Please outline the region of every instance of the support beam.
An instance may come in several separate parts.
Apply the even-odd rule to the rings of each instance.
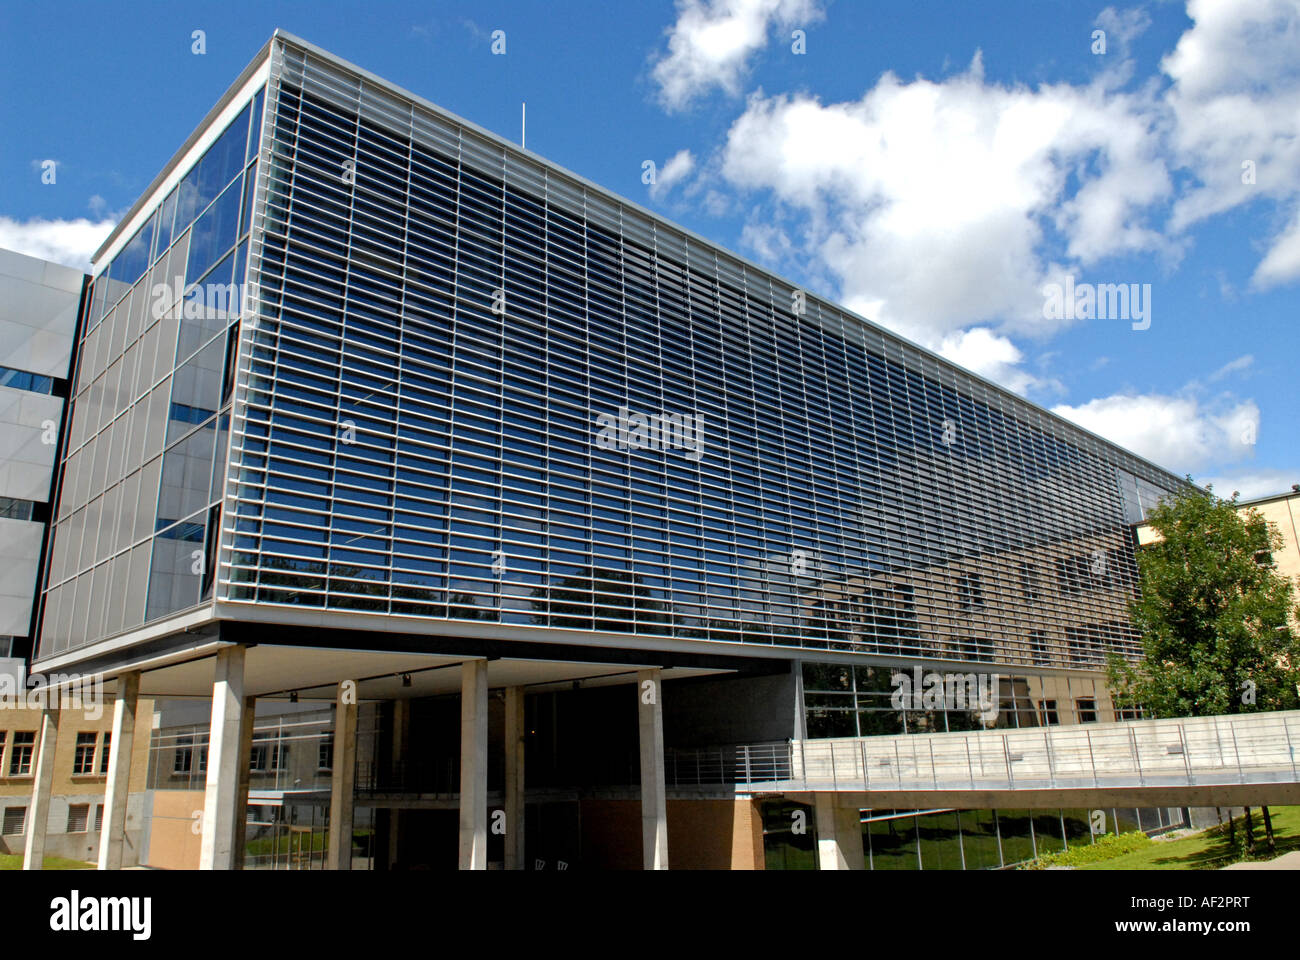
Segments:
[[[399,773],[407,761],[407,754],[410,740],[410,701],[405,699],[393,700],[393,724],[390,759],[396,785],[404,783]],[[401,860],[403,817],[402,811],[391,807],[388,812],[388,864],[390,868]]]
[[[327,869],[348,871],[352,869],[352,845],[354,818],[355,778],[358,710],[356,681],[348,680],[339,683],[336,701],[332,763],[331,796],[327,864]]]
[[[662,715],[662,669],[655,669],[637,671],[637,681],[642,807],[643,861],[646,870],[668,870],[668,847]]]
[[[236,822],[241,805],[239,798],[241,767],[249,767],[250,757],[240,753],[245,700],[244,691],[245,647],[238,645],[219,650],[216,657],[209,740],[209,748],[199,869],[212,870],[233,870],[236,854]]]
[[[816,793],[815,798],[815,809],[818,855],[818,868],[822,870],[865,870],[865,855],[862,839],[861,812],[858,808],[840,805],[834,794]]]
[[[236,796],[236,811],[234,817],[234,827],[233,854],[231,869],[243,870],[246,850],[247,806],[251,773],[251,760],[256,701],[256,697],[244,697],[244,707],[241,718],[239,755],[245,759],[240,765],[240,784]]]
[[[43,866],[59,724],[59,710],[55,708],[43,710],[34,782],[31,802],[28,807],[25,847],[23,870],[42,870]]]
[[[471,660],[461,664],[461,756],[459,838],[459,867],[463,870],[486,870],[487,841],[488,680],[486,660]]]
[[[118,870],[122,869],[126,822],[140,680],[140,672],[133,671],[117,677],[117,690],[114,705],[113,724],[109,746],[110,753],[98,861],[98,870]]]
[[[504,797],[505,819],[505,870],[524,870],[525,804],[525,692],[523,687],[515,686],[505,690],[505,780]]]

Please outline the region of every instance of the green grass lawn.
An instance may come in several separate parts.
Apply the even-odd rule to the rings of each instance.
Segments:
[[[43,869],[48,870],[76,870],[91,869],[95,866],[88,862],[56,857],[45,857]],[[21,870],[24,856],[15,854],[0,854],[0,870]]]
[[[1226,827],[1221,831],[1218,826],[1180,839],[1146,844],[1128,853],[1100,862],[1081,865],[1078,869],[1099,870],[1165,870],[1218,869],[1248,858],[1244,854],[1244,821],[1239,816],[1236,820],[1237,848],[1230,846]],[[1300,849],[1300,807],[1270,807],[1278,855]],[[1266,852],[1262,817],[1257,808],[1252,808],[1257,860],[1271,859]]]

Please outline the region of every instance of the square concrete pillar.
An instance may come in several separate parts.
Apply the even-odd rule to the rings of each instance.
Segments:
[[[42,870],[43,865],[59,725],[59,709],[43,710],[32,798],[28,807],[23,870]]]
[[[395,784],[401,784],[405,781],[400,777],[404,765],[408,762],[407,754],[410,740],[410,700],[399,699],[393,702],[393,727],[390,759]],[[388,838],[388,862],[390,866],[399,862],[401,858],[403,820],[402,811],[396,807],[388,810],[389,823]],[[407,782],[408,787],[412,784]]]
[[[200,855],[200,869],[217,870],[234,869],[236,857],[242,857],[242,851],[236,850],[237,822],[245,808],[246,797],[240,798],[241,768],[249,767],[250,757],[241,751],[246,700],[244,693],[245,648],[241,645],[221,649],[216,655]]]
[[[459,869],[486,869],[487,841],[488,688],[487,660],[471,660],[461,664],[461,760],[459,836]]]
[[[644,868],[648,870],[668,869],[666,797],[662,719],[662,669],[656,668],[637,672],[637,683],[642,809],[643,857]]]
[[[505,692],[505,776],[504,797],[505,819],[505,870],[523,870],[525,863],[525,725],[525,694],[524,687],[508,687]]]
[[[865,870],[865,856],[862,838],[861,813],[860,809],[840,806],[835,795],[828,793],[816,793],[815,798],[815,810],[817,834],[818,868],[822,870]]]
[[[350,680],[339,683],[336,703],[333,756],[332,761],[331,797],[327,867],[332,870],[351,870],[358,712],[356,681]]]
[[[117,677],[117,691],[114,704],[113,724],[109,746],[110,752],[98,862],[98,870],[120,870],[122,866],[125,831],[140,679],[138,670]]]
[[[240,755],[246,759],[240,766],[240,783],[236,799],[237,808],[234,820],[234,834],[233,847],[235,854],[232,859],[231,869],[240,870],[244,868],[247,822],[247,802],[250,784],[252,747],[256,701],[256,697],[245,697],[240,727]]]

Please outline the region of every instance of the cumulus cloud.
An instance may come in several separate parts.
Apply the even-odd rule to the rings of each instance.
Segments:
[[[667,31],[667,52],[661,55],[653,67],[652,76],[658,85],[661,102],[670,110],[681,110],[709,89],[720,88],[733,96],[738,93],[752,56],[766,44],[770,28],[806,25],[821,19],[823,15],[818,0],[677,0],[677,21]]]
[[[655,178],[655,182],[650,185],[649,192],[652,199],[657,199],[671,191],[673,187],[687,178],[695,168],[695,158],[689,149],[682,149],[673,156],[659,169]]]
[[[1300,277],[1300,208],[1289,227],[1273,238],[1272,245],[1252,276],[1252,284],[1260,290],[1291,282]]]
[[[1292,485],[1300,482],[1300,468],[1289,470],[1265,469],[1236,473],[1227,473],[1197,478],[1197,482],[1203,485],[1213,485],[1214,494],[1229,498],[1234,491],[1239,493],[1242,499],[1251,499],[1290,491]]]
[[[737,188],[768,191],[777,204],[804,216],[802,243],[834,272],[846,305],[930,347],[959,330],[984,323],[1003,333],[1048,334],[1057,328],[1043,317],[1043,284],[1058,279],[1066,267],[1048,260],[1042,250],[1052,228],[1063,238],[1072,269],[1117,254],[1161,248],[1162,236],[1146,222],[1146,207],[1170,194],[1171,184],[1142,94],[1110,94],[1099,85],[1009,86],[986,82],[978,54],[966,72],[938,83],[922,78],[906,83],[888,72],[857,102],[824,104],[812,96],[753,96],[728,133],[720,164],[723,176]]]
[[[1187,13],[1194,23],[1160,65],[1172,84],[1164,101],[1171,113],[1172,148],[1177,164],[1191,172],[1196,182],[1175,203],[1170,227],[1178,231],[1216,214],[1261,198],[1269,198],[1294,216],[1284,216],[1279,232],[1264,241],[1266,251],[1251,281],[1258,289],[1300,279],[1300,55],[1300,0],[1188,0]]]
[[[1260,412],[1253,400],[1236,401],[1226,395],[1206,404],[1190,392],[1177,395],[1147,394],[1117,395],[1094,399],[1078,406],[1058,405],[1052,408],[1053,412],[1176,473],[1195,473],[1209,465],[1235,463],[1252,456],[1259,429]]]
[[[1247,354],[1228,362],[1215,371],[1206,379],[1210,382],[1216,382],[1236,373],[1241,373],[1248,370],[1253,365],[1254,359],[1253,355]]]
[[[91,257],[116,224],[116,218],[93,220],[82,218],[67,220],[49,220],[37,218],[22,222],[0,215],[0,247],[59,263],[85,271],[89,270]]]
[[[1060,391],[1062,388],[1058,381],[1044,379],[1034,376],[1020,366],[1024,358],[1022,352],[1010,339],[996,334],[983,326],[946,335],[937,346],[938,353],[953,362],[1022,395],[1027,394],[1031,389]]]

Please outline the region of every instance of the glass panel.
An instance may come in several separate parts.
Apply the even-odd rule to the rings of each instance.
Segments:
[[[219,332],[223,331],[237,306],[237,298],[231,275],[234,254],[230,253],[217,266],[192,288],[188,288],[181,307],[182,313],[176,358],[182,361]]]
[[[1001,865],[994,813],[992,810],[967,810],[960,812],[960,823],[965,861],[967,870],[986,869],[998,869]]]
[[[917,829],[919,834],[922,870],[963,870],[960,832],[958,826],[958,816],[955,811],[917,817]]]
[[[204,513],[199,513],[162,531],[155,537],[149,579],[146,621],[192,606],[198,602],[203,566],[204,526]]]
[[[870,860],[873,870],[919,870],[916,841],[916,818],[911,816],[869,822],[867,834],[870,845]]]
[[[173,224],[177,203],[178,190],[174,187],[165,200],[162,206],[157,228],[158,234],[155,259],[159,258],[167,251],[173,237]]]
[[[1030,816],[1027,810],[997,810],[998,824],[1001,836],[1004,861],[1008,865],[1030,860],[1034,858],[1033,841],[1030,834]]]
[[[156,529],[161,529],[194,512],[207,506],[210,483],[215,427],[215,420],[209,423],[167,450],[163,459],[162,481],[159,494]]]
[[[181,366],[173,378],[166,438],[168,445],[194,427],[215,415],[221,397],[223,368],[224,338],[215,339]]]
[[[186,275],[188,283],[201,276],[235,243],[240,200],[239,184],[235,184],[218,198],[216,202],[203,214],[195,224],[191,235]]]

